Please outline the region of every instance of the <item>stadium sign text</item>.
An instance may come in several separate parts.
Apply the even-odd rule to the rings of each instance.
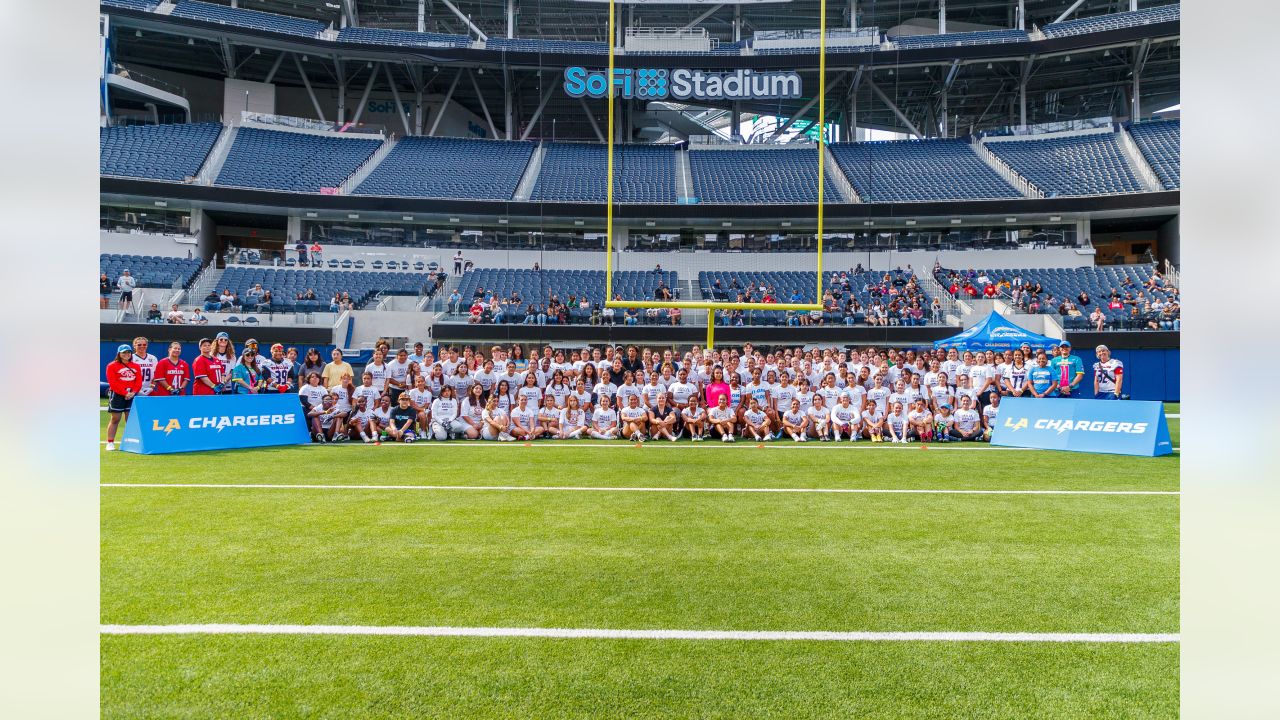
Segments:
[[[1161,402],[1073,399],[1043,399],[1008,397],[1001,402],[991,441],[993,445],[1088,452],[1150,456],[1167,455],[1173,450]]]
[[[135,400],[123,434],[121,449],[127,452],[149,454],[307,443],[310,439],[296,394],[165,397],[139,397]]]
[[[801,97],[803,86],[799,73],[794,71],[759,72],[747,69],[724,73],[716,73],[686,68],[666,69],[644,68],[615,68],[613,84],[617,95],[627,99],[635,98],[657,100],[669,98],[710,100],[731,99],[777,99]],[[607,70],[590,70],[580,66],[567,67],[564,74],[564,91],[571,97],[604,98],[608,93]]]

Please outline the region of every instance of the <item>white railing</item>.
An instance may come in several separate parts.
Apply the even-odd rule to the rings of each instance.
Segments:
[[[1162,190],[1163,186],[1127,130],[1122,127],[1117,131],[1117,141],[1131,168],[1137,172],[1141,181],[1148,191],[1155,191]]]
[[[1045,197],[1044,192],[1016,171],[992,152],[980,139],[976,138],[971,142],[971,146],[983,162],[994,170],[1027,198],[1039,199]]]
[[[1163,267],[1162,272],[1166,284],[1180,288],[1180,272],[1178,268],[1166,258],[1163,262]]]
[[[844,173],[828,146],[823,144],[824,166],[828,179],[834,180],[837,189],[847,203],[860,203],[862,200]]]
[[[362,183],[394,148],[398,142],[396,138],[389,138],[346,179],[339,187],[339,193],[343,195],[350,195],[360,183]]]
[[[207,157],[196,178],[196,183],[202,185],[211,185],[224,163],[232,143],[237,133],[237,127],[224,125],[214,146]]]

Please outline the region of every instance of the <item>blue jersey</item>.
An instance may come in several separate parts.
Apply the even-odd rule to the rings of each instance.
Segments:
[[[1028,378],[1032,386],[1037,394],[1043,394],[1049,389],[1054,386],[1056,380],[1058,379],[1054,369],[1047,366],[1043,367],[1036,366],[1029,371]]]
[[[1053,371],[1054,377],[1054,384],[1060,386],[1068,386],[1076,379],[1077,375],[1082,375],[1084,371],[1083,361],[1078,357],[1070,354],[1065,360],[1061,356],[1050,359],[1049,366]]]

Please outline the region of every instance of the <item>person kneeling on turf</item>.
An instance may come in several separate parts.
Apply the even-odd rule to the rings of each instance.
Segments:
[[[496,440],[507,442],[515,440],[513,436],[507,432],[510,420],[508,415],[499,405],[498,396],[491,395],[486,404],[482,416],[482,424],[481,435],[482,439],[492,441]]]
[[[806,427],[808,423],[808,417],[800,410],[800,403],[799,399],[793,399],[788,410],[782,414],[782,429],[794,441],[803,442],[807,440]]]
[[[639,403],[639,397],[632,393],[628,398],[626,407],[622,408],[618,412],[622,426],[621,435],[637,442],[643,442],[647,436],[647,420],[648,414],[645,408],[641,407]]]
[[[543,435],[543,429],[538,423],[538,411],[528,406],[529,395],[521,393],[517,399],[517,406],[510,411],[510,422],[508,432],[518,440],[525,441],[531,441]]]
[[[373,443],[377,436],[377,431],[374,427],[372,410],[366,406],[366,397],[355,397],[354,406],[350,414],[347,428],[350,439],[354,440],[358,438],[365,443]]]
[[[828,409],[824,406],[823,396],[815,393],[812,400],[812,404],[806,413],[809,421],[808,430],[810,436],[825,441],[830,440],[830,415]]]
[[[663,392],[657,396],[656,404],[647,413],[647,420],[651,437],[656,440],[664,437],[674,442],[678,436],[675,431],[678,414],[667,402],[667,394]]]
[[[432,402],[430,414],[431,420],[431,435],[437,440],[443,441],[448,440],[455,431],[454,427],[458,420],[458,404],[453,387],[446,385],[441,388],[439,396]]]
[[[578,398],[572,394],[567,397],[567,407],[561,411],[559,423],[559,439],[579,439],[587,429],[585,412],[580,408]]]
[[[618,435],[618,413],[611,409],[609,395],[601,395],[596,408],[592,415],[592,429],[588,432],[592,438],[604,440],[616,439]]]
[[[749,406],[743,415],[745,430],[751,434],[756,441],[763,441],[772,439],[772,434],[770,430],[770,422],[766,413],[761,410],[758,399],[752,397],[749,402]]]
[[[729,393],[719,395],[718,404],[709,411],[709,422],[713,433],[721,437],[722,442],[734,442],[734,426],[736,419],[736,411],[729,406]]]
[[[917,399],[912,410],[908,412],[908,439],[917,440],[927,443],[933,439],[934,423],[933,416],[926,407],[924,399]]]
[[[414,430],[414,425],[417,419],[417,411],[413,407],[407,394],[401,392],[397,398],[396,406],[390,410],[390,421],[387,428],[388,435],[394,440],[412,443],[417,439]]]
[[[971,398],[965,394],[959,397],[959,408],[953,416],[952,437],[961,441],[981,441],[983,437],[983,430],[980,416],[977,410],[973,409]]]
[[[689,396],[688,405],[680,411],[681,419],[685,428],[689,430],[692,441],[698,442],[703,440],[706,428],[706,412],[700,405],[697,393]]]

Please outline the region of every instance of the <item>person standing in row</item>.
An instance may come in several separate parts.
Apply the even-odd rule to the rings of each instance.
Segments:
[[[122,343],[117,349],[115,359],[105,367],[109,391],[108,408],[109,417],[106,433],[106,451],[115,451],[115,438],[118,427],[122,419],[127,423],[128,415],[134,398],[142,387],[142,378],[141,369],[133,360],[133,347]]]

